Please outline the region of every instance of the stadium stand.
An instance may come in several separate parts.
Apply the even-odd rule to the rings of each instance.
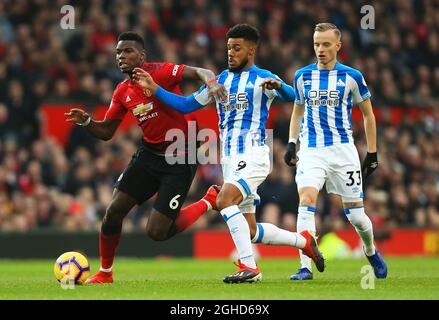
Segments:
[[[70,1],[76,12],[75,30],[60,29],[59,1],[40,0],[18,1],[0,1],[0,230],[21,232],[51,228],[74,231],[83,230],[98,230],[106,206],[111,198],[113,184],[131,157],[141,136],[139,128],[127,126],[111,141],[103,142],[90,137],[79,127],[69,127],[65,137],[48,134],[47,114],[76,104],[96,113],[109,104],[115,85],[124,78],[115,64],[115,47],[117,35],[124,31],[133,30],[145,36],[148,61],[170,61],[208,68],[217,71],[226,68],[225,32],[235,23],[246,22],[257,26],[263,34],[257,63],[260,67],[270,69],[291,84],[295,70],[313,61],[312,30],[316,22],[329,21],[341,28],[343,46],[339,60],[362,71],[368,83],[378,121],[379,168],[366,183],[367,211],[377,228],[418,227],[439,229],[439,6],[437,1],[387,1],[374,3],[377,25],[377,30],[362,30],[359,26],[361,1],[313,1],[251,0],[210,1],[204,0]],[[277,104],[273,106],[270,125],[274,130],[273,152],[274,164],[272,173],[260,188],[262,204],[258,209],[258,220],[269,221],[287,228],[295,228],[298,197],[291,169],[284,164],[282,158],[288,136],[288,128],[292,104]],[[334,197],[325,194],[319,201],[318,223],[325,230],[341,230],[348,226],[340,202]],[[209,185],[222,182],[220,165],[200,166],[188,202],[202,197]],[[151,203],[147,203],[132,212],[124,225],[125,231],[144,228]],[[218,215],[211,213],[201,218],[193,229],[213,229],[226,227]],[[361,117],[354,113],[355,138],[363,159],[365,152],[365,140]],[[197,83],[186,83],[183,90],[187,95],[199,87]]]

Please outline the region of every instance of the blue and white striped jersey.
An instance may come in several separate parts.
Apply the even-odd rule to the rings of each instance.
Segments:
[[[363,76],[360,71],[337,62],[333,70],[317,70],[317,64],[312,64],[298,70],[295,75],[294,80],[294,84],[296,99],[294,103],[305,106],[304,115],[302,121],[299,139],[302,147],[323,147],[335,145],[343,143],[353,143],[352,130],[351,115],[353,104],[357,104],[371,97]]]
[[[265,144],[266,136],[266,123],[268,118],[270,105],[276,96],[285,101],[294,101],[294,92],[292,87],[284,83],[280,78],[269,71],[253,66],[240,72],[232,72],[228,70],[224,70],[217,78],[218,83],[223,84],[228,92],[228,103],[216,103],[219,120],[219,125],[222,155],[227,156],[244,153],[253,146],[261,146]],[[260,85],[265,78],[274,78],[282,82],[282,88],[278,90],[263,90]],[[208,91],[205,84],[192,95],[200,105],[205,105],[209,103]]]

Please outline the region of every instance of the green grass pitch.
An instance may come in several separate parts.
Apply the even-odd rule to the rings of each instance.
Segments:
[[[163,259],[117,259],[115,266],[115,283],[111,285],[87,286],[77,286],[72,290],[63,289],[53,276],[53,260],[0,260],[0,300],[10,299],[133,299],[176,300],[257,300],[272,299],[281,300],[316,299],[439,299],[439,257],[433,258],[414,257],[410,258],[386,258],[390,272],[386,280],[375,280],[375,289],[361,289],[362,266],[367,265],[367,259],[334,261],[327,262],[327,270],[323,273],[315,272],[314,281],[290,281],[289,276],[297,270],[298,260],[278,259],[260,259],[259,264],[263,273],[263,281],[255,284],[247,284],[229,285],[222,282],[222,277],[236,270],[234,265],[228,260]],[[99,268],[98,260],[91,260],[92,275]]]

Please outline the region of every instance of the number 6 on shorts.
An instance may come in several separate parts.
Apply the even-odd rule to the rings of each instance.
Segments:
[[[177,199],[182,196],[179,194],[176,195],[176,196],[171,199],[169,203],[169,207],[173,210],[177,208],[179,205],[179,203]]]

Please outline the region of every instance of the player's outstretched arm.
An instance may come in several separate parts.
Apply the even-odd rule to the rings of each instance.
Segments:
[[[217,102],[223,102],[227,101],[227,90],[223,85],[218,83],[214,73],[210,70],[202,68],[189,66],[186,65],[183,70],[182,75],[184,79],[196,80],[200,80],[206,85],[208,89],[209,97],[213,97]]]
[[[366,137],[367,145],[367,154],[362,167],[363,179],[366,179],[376,169],[378,165],[377,154],[377,139],[376,122],[372,106],[370,99],[367,99],[359,103],[359,107],[363,115],[364,121],[364,125]]]
[[[97,138],[105,141],[110,140],[113,136],[119,125],[121,121],[119,120],[106,119],[103,121],[94,121],[88,113],[81,109],[76,108],[72,108],[68,113],[65,113],[67,123],[68,122],[72,122],[78,125],[82,126],[92,135]]]
[[[261,84],[261,87],[265,90],[271,90],[275,89],[277,91],[278,97],[282,100],[286,102],[294,102],[295,100],[295,95],[293,87],[292,87],[284,82],[273,78],[265,78]]]
[[[300,130],[300,126],[304,112],[304,105],[300,105],[295,102],[290,122],[290,130],[289,141],[286,152],[284,155],[284,159],[285,163],[289,166],[296,166],[296,146]]]
[[[153,94],[165,104],[171,107],[181,113],[186,114],[194,111],[203,107],[205,107],[197,101],[193,95],[183,97],[172,93],[160,87],[153,79],[148,72],[140,68],[135,68],[133,74],[133,78],[135,82],[141,86],[146,90],[148,90]]]

